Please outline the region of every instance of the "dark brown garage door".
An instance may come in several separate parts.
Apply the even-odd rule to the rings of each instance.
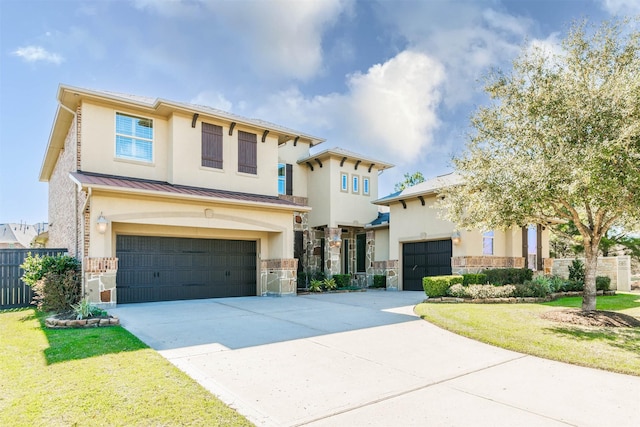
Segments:
[[[117,278],[117,303],[128,303],[221,297],[248,296],[256,295],[256,241],[176,238],[141,236],[117,236],[116,245],[116,255],[119,259]]]
[[[451,266],[452,248],[452,244],[451,240],[439,240],[435,241],[430,241],[410,243],[403,244],[403,290],[423,290],[422,282],[422,278],[428,276],[450,275],[452,272]]]

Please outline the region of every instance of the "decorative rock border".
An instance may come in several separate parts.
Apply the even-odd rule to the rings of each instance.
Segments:
[[[119,320],[116,316],[90,318],[86,319],[64,319],[58,318],[54,315],[45,320],[45,326],[53,329],[76,328],[83,328],[102,327],[118,325],[120,324]]]
[[[555,293],[543,298],[529,297],[490,298],[476,299],[452,297],[442,297],[428,298],[423,301],[425,303],[462,303],[485,304],[495,304],[499,303],[504,304],[527,303],[539,303],[552,301],[562,297],[573,296],[582,296],[583,292],[562,292],[560,293]],[[616,295],[616,291],[597,291],[596,295],[600,296],[604,295],[611,296]]]

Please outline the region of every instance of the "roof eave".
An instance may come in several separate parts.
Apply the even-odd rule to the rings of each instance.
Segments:
[[[58,105],[52,126],[47,146],[40,170],[39,181],[48,182],[55,166],[60,151],[64,150],[64,143],[69,129],[72,123],[74,115],[66,109]]]

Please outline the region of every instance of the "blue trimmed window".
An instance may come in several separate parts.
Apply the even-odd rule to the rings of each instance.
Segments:
[[[278,165],[278,194],[283,195],[285,194],[286,190],[286,164],[280,163]]]
[[[370,187],[369,189],[370,182],[369,178],[365,177],[364,179],[363,177],[363,194],[365,195],[369,195],[370,193]]]
[[[359,176],[355,175],[353,175],[352,178],[352,189],[353,193],[359,193]]]
[[[348,174],[344,173],[342,173],[341,176],[341,191],[346,192],[348,191]]]
[[[494,255],[494,231],[488,231],[484,233],[483,234],[483,255]]]
[[[153,121],[150,119],[138,117],[120,113],[116,113],[116,157],[118,158],[149,162],[153,162]]]

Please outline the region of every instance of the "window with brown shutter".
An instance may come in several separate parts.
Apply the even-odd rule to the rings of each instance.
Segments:
[[[223,168],[223,148],[222,127],[206,123],[202,123],[202,166],[221,169]]]
[[[257,174],[257,136],[258,135],[241,131],[238,131],[238,171],[241,172],[253,174]]]

